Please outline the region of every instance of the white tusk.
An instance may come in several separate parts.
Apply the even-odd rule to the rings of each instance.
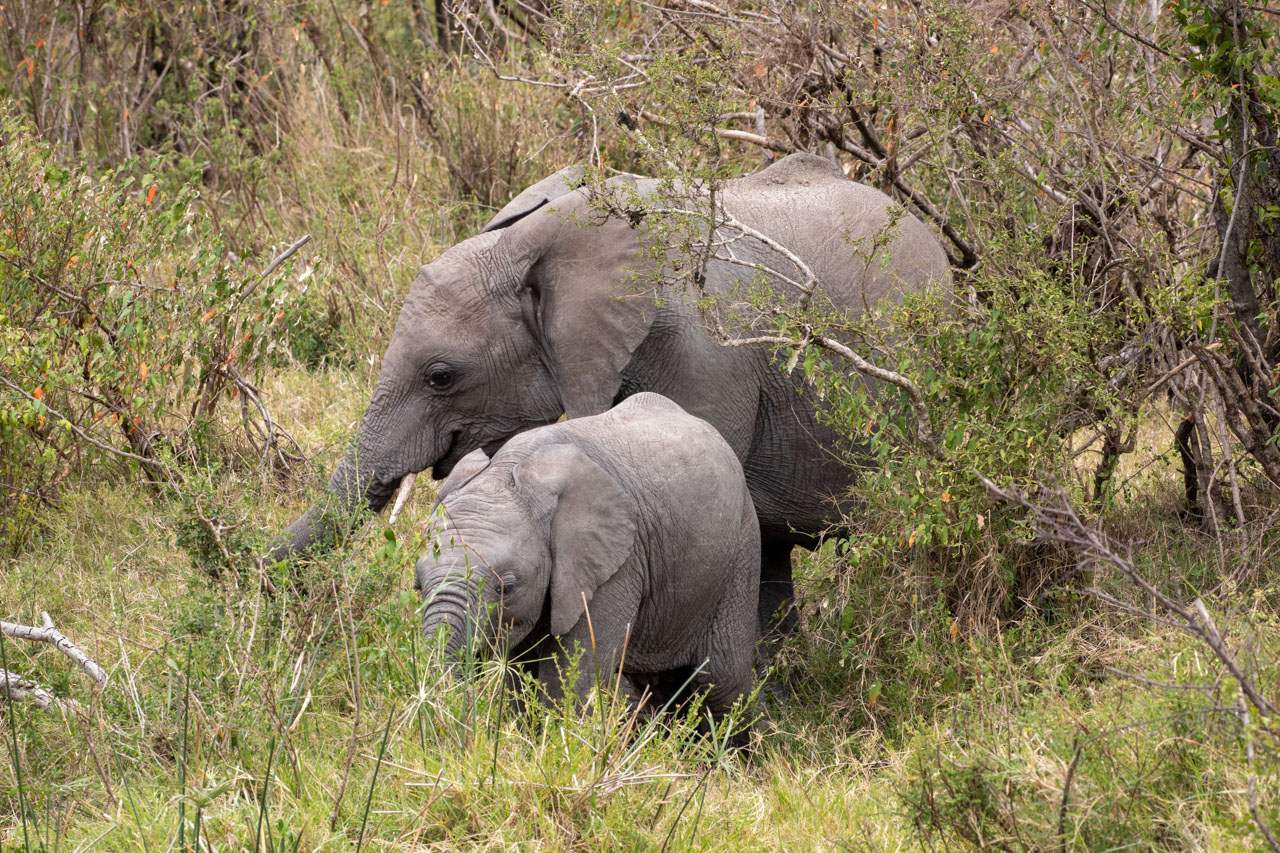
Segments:
[[[397,496],[388,520],[388,524],[394,524],[402,510],[416,481],[417,473],[410,473],[403,478],[397,494]]]

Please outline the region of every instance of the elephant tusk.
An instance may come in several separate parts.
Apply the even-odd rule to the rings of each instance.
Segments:
[[[409,473],[402,480],[392,509],[388,521],[389,524],[394,524],[406,503],[417,477],[417,473]]]

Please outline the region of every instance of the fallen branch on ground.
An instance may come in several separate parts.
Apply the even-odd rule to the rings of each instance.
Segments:
[[[53,705],[77,712],[83,711],[83,707],[74,700],[58,698],[34,682],[7,670],[0,669],[0,699],[11,701],[33,701],[40,710],[46,710]]]
[[[108,679],[107,673],[83,651],[58,630],[47,612],[41,612],[43,627],[26,626],[22,624],[0,621],[0,632],[7,637],[51,644],[75,663],[79,669],[100,685],[104,685]],[[58,698],[37,684],[11,671],[0,669],[0,699],[11,701],[27,700],[34,702],[42,710],[54,706],[81,713],[84,708],[74,700]]]

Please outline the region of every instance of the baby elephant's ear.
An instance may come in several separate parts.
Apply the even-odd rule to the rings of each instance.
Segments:
[[[488,466],[490,459],[481,448],[477,448],[458,461],[449,475],[439,488],[436,499],[431,510],[433,514],[446,497],[453,492],[463,487]]]
[[[532,492],[548,494],[557,499],[551,523],[552,576],[550,583],[551,633],[558,636],[568,633],[584,614],[584,601],[589,602],[597,589],[623,566],[631,552],[636,532],[637,505],[614,477],[574,445],[558,444],[541,448],[517,466],[515,474],[518,483]]]

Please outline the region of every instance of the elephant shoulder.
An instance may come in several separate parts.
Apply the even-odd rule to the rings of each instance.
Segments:
[[[803,152],[797,152],[778,160],[762,170],[742,178],[738,181],[744,185],[766,187],[772,185],[799,186],[835,180],[847,181],[848,179],[839,165],[830,159]]]

